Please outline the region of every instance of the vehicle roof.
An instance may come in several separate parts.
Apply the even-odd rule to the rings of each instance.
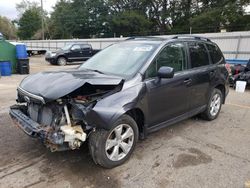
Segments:
[[[81,44],[80,45],[82,44],[87,45],[91,45],[85,42],[69,42],[67,43],[65,44],[67,45]]]
[[[125,40],[128,41],[142,42],[147,43],[160,43],[169,41],[188,40],[204,42],[208,42],[213,43],[211,40],[205,37],[193,35],[178,35],[174,36],[158,37],[131,37]]]

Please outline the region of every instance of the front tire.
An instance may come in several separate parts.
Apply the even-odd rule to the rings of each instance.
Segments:
[[[57,64],[61,66],[65,66],[67,63],[67,61],[65,57],[59,57],[57,60]]]
[[[212,92],[207,106],[206,110],[201,114],[202,118],[210,121],[216,119],[218,116],[220,112],[222,104],[223,98],[223,96],[221,90],[215,88]]]
[[[122,115],[114,124],[111,130],[107,131],[108,130],[98,129],[91,133],[89,139],[89,149],[92,157],[95,162],[101,166],[107,168],[112,168],[118,166],[122,164],[127,160],[128,160],[132,153],[138,140],[138,128],[136,123],[133,118],[127,115]]]

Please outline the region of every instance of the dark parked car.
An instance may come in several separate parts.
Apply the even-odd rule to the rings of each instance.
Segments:
[[[139,138],[143,139],[150,133],[167,126],[199,114],[207,120],[214,120],[219,114],[222,105],[225,101],[228,91],[228,73],[225,67],[225,60],[218,46],[207,38],[191,37],[157,38],[133,38],[111,46],[100,52],[75,70],[54,72],[42,72],[25,78],[18,88],[17,105],[11,106],[10,113],[12,118],[24,132],[31,136],[40,138],[45,145],[53,151],[77,149],[88,139],[90,153],[95,163],[107,168],[115,167],[125,162],[130,156]]]
[[[87,60],[101,50],[96,50],[91,48],[93,47],[89,44],[83,43],[72,43],[66,45],[62,48],[59,50],[55,52],[47,52],[45,55],[45,60],[49,62],[54,65],[59,65],[63,66],[67,64],[67,62],[84,61],[86,61]]]

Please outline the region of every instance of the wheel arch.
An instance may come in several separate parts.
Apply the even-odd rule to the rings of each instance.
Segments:
[[[127,111],[126,111],[125,115],[126,114],[133,118],[137,124],[139,132],[139,135],[140,139],[144,139],[145,135],[146,137],[145,132],[145,117],[143,111],[139,108],[133,108],[131,109]]]
[[[223,98],[223,105],[225,103],[226,93],[226,89],[224,85],[223,84],[219,84],[214,87],[214,88],[218,89],[222,92]]]
[[[56,57],[56,63],[60,57],[62,57],[66,59],[67,62],[68,60],[68,59],[65,55],[61,54],[62,55],[58,55],[57,59]]]

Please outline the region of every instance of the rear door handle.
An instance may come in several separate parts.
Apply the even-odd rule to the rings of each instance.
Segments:
[[[185,78],[184,83],[188,83],[192,81],[192,79],[188,78],[190,79],[186,79]]]
[[[213,71],[210,71],[210,75],[213,76],[215,74],[215,70],[211,70]]]

